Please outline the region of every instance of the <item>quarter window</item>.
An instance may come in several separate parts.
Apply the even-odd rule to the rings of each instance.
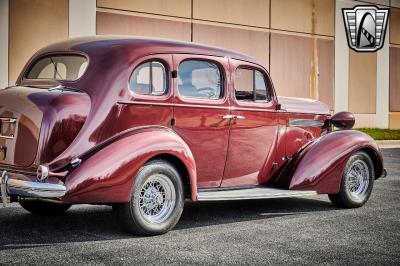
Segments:
[[[188,60],[183,62],[179,65],[178,76],[178,86],[179,94],[184,97],[200,98],[205,99],[219,99],[222,95],[222,78],[220,69],[216,63],[211,62],[207,61],[195,60]]]
[[[269,87],[267,84],[265,77],[262,72],[254,69],[244,68],[237,68],[234,81],[235,89],[235,93],[236,99],[240,101],[259,102],[268,102],[271,100],[271,96]]]
[[[142,95],[161,95],[165,93],[167,88],[166,69],[163,63],[156,61],[149,61],[138,66],[134,71],[131,76],[130,81],[130,88],[134,93]]]

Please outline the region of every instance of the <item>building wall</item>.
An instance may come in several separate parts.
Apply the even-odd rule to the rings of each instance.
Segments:
[[[389,128],[400,128],[400,1],[394,1],[391,3],[397,7],[391,7],[390,12],[390,57],[389,66],[390,70],[389,74],[390,78],[389,115]]]
[[[46,44],[71,37],[96,34],[119,34],[167,38],[202,43],[236,50],[254,57],[270,71],[278,95],[318,99],[328,104],[333,112],[349,110],[357,114],[357,127],[400,127],[400,75],[396,74],[400,69],[400,0],[354,1],[344,0],[93,0],[0,0],[1,13],[0,42],[0,50],[9,56],[0,58],[0,82],[12,84],[15,80],[24,64],[35,51]],[[348,48],[343,22],[341,8],[368,2],[391,7],[391,11],[388,35],[384,49],[376,53],[355,53]],[[10,25],[5,25],[8,19]],[[9,28],[9,33],[3,29]]]
[[[40,1],[42,0],[11,0],[9,8],[10,11],[9,16],[10,25],[9,38],[9,77],[10,83],[14,83],[27,60],[40,48],[52,42],[68,38],[68,0]]]
[[[353,6],[363,4],[357,1],[336,0],[335,44],[335,97],[336,101],[335,111],[344,110],[348,110],[355,113],[356,117],[356,127],[372,127],[387,128],[389,124],[389,31],[386,32],[385,44],[382,49],[375,53],[357,53],[349,49],[347,42],[343,19],[341,18],[342,12],[342,8],[352,8]],[[384,4],[389,5],[389,1],[369,1],[378,4]]]
[[[1,26],[6,25],[8,28],[6,32],[0,31],[1,36],[0,49],[2,50],[0,79],[3,87],[7,84],[14,84],[22,68],[32,55],[41,48],[51,43],[78,36],[95,34],[95,30],[96,0],[87,0],[83,1],[75,0],[14,0],[10,1],[6,0],[1,0]]]
[[[0,0],[0,88],[5,88],[8,84],[8,61],[9,35],[8,37],[9,29],[9,4],[8,0]]]
[[[157,0],[148,1],[136,0],[131,1],[97,0],[97,34],[122,34],[170,38],[207,44],[235,50],[245,53],[258,59],[260,63],[269,69],[278,95],[320,99],[324,101],[333,109],[333,83],[334,69],[333,65],[334,51],[333,39],[334,31],[334,0],[192,0],[181,0],[171,1]]]

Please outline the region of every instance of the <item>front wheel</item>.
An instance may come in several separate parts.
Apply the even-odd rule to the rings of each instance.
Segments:
[[[174,166],[167,162],[162,160],[156,160],[148,163],[139,170],[132,188],[130,202],[121,204],[114,205],[113,208],[117,218],[127,231],[136,235],[156,235],[165,233],[172,229],[178,222],[182,213],[184,204],[184,194],[182,181],[178,172]]]
[[[348,159],[342,178],[339,193],[335,194],[328,194],[329,198],[334,205],[341,208],[353,208],[360,207],[366,203],[370,196],[372,191],[374,180],[374,168],[373,163],[370,157],[364,152],[357,152]]]

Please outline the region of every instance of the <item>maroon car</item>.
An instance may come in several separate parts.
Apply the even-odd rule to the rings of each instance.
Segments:
[[[367,135],[350,129],[354,124],[354,115],[344,112],[331,116],[327,106],[314,100],[277,97],[267,70],[250,57],[231,51],[190,43],[163,40],[120,37],[92,37],[73,39],[51,45],[37,52],[23,69],[15,85],[0,91],[0,146],[1,194],[3,203],[18,202],[31,213],[48,214],[64,212],[73,204],[87,203],[112,205],[116,215],[127,230],[135,234],[148,235],[164,233],[173,228],[181,216],[185,199],[196,201],[207,201],[294,197],[326,193],[335,206],[349,208],[362,206],[369,198],[375,179],[385,175],[381,153],[375,142]],[[333,127],[347,130],[333,131]]]

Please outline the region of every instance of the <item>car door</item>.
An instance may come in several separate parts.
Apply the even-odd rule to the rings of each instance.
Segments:
[[[271,177],[275,158],[275,143],[277,138],[278,124],[278,118],[276,109],[277,101],[267,72],[260,66],[237,60],[229,59],[233,85],[231,89],[231,123],[229,145],[226,165],[223,179],[221,187],[255,185],[265,183]]]
[[[174,104],[174,116],[175,122],[173,129],[183,138],[190,148],[193,154],[196,164],[198,183],[198,188],[203,188],[218,187],[222,180],[226,159],[228,144],[229,125],[230,121],[224,117],[230,114],[229,105],[229,98],[227,92],[228,83],[227,74],[229,71],[228,59],[222,57],[182,54],[173,54],[174,70],[177,71],[177,76],[174,80],[175,95]]]
[[[118,132],[139,126],[152,125],[160,125],[166,127],[171,127],[171,121],[173,117],[173,83],[171,73],[173,66],[172,55],[168,54],[156,54],[143,57],[136,61],[130,66],[131,70],[128,85],[128,89],[124,99],[119,101],[120,106],[116,106],[114,112],[118,113],[119,119],[113,123],[108,123],[113,125],[115,131]]]

